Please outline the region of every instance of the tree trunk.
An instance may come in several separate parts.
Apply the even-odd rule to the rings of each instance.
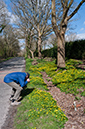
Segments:
[[[60,37],[58,34],[57,39],[58,37],[57,48],[57,67],[61,68],[65,68],[65,40],[64,35],[60,35]]]
[[[38,31],[38,56],[41,60],[41,35],[40,28],[39,24],[37,25]]]
[[[38,42],[38,56],[41,60],[42,55],[41,54],[41,37],[39,37]]]
[[[34,54],[32,50],[29,50],[32,56],[32,59],[34,59]]]
[[[31,58],[28,51],[29,51],[28,43],[28,39],[27,36],[25,40],[26,42],[26,54],[28,58]]]

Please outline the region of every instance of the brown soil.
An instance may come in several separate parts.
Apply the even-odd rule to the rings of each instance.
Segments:
[[[75,100],[75,96],[71,94],[65,94],[65,93],[60,91],[60,89],[53,85],[51,81],[48,82],[47,79],[50,79],[51,80],[50,76],[49,78],[48,75],[44,72],[42,72],[43,77],[44,81],[47,85],[49,90],[48,92],[50,92],[53,97],[57,102],[58,106],[63,110],[66,115],[68,119],[68,120],[64,126],[65,126],[64,129],[84,129],[85,127],[85,110],[84,112],[85,108],[85,97],[81,97],[81,100],[77,101],[76,101]],[[76,106],[77,111],[76,112],[73,105],[74,101],[76,102]]]

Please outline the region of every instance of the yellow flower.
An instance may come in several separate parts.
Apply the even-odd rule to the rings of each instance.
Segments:
[[[49,112],[45,113],[48,114],[48,113]]]
[[[39,110],[42,111],[42,108]]]
[[[55,112],[59,111],[57,110],[53,111]]]

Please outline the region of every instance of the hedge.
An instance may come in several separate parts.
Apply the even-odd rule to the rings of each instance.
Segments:
[[[76,59],[85,59],[85,40],[76,40],[78,41],[70,42],[66,42],[65,47],[65,57],[69,59],[71,58]],[[45,57],[55,57],[56,59],[57,55],[57,47],[52,47],[54,48],[43,50],[42,52],[42,56]]]

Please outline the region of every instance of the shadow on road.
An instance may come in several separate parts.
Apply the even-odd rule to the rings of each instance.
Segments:
[[[24,58],[22,57],[16,57],[11,59],[0,63],[0,71],[14,69],[18,69],[23,67],[21,66],[25,63],[23,63]]]

